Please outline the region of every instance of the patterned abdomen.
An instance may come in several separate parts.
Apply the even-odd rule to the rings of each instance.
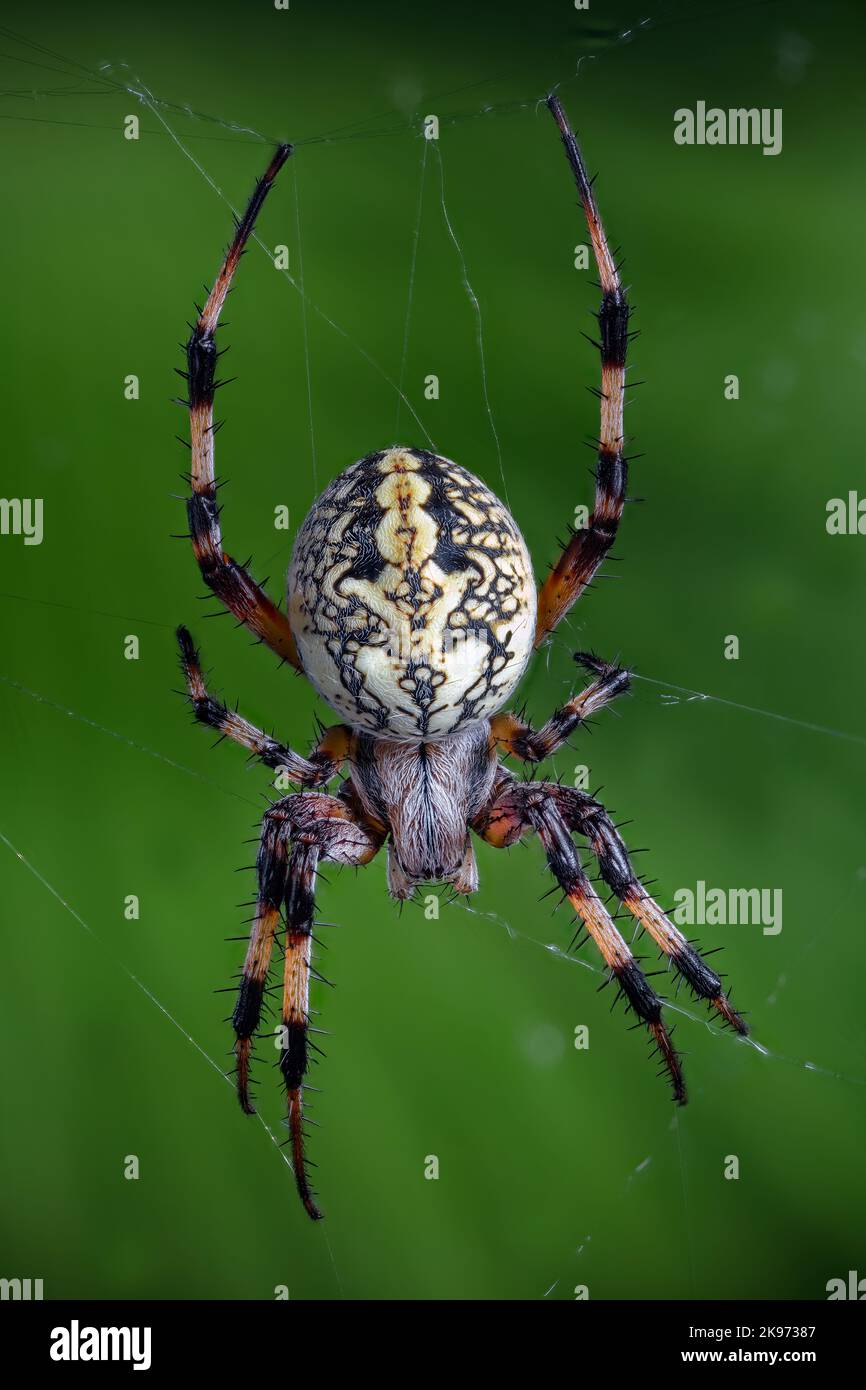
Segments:
[[[421,450],[396,447],[364,458],[341,474],[316,501],[297,536],[288,581],[288,611],[304,670],[322,697],[350,724],[382,736],[401,739],[434,738],[493,713],[508,700],[523,673],[532,648],[536,617],[536,593],[529,553],[510,513],[479,479],[451,461]]]

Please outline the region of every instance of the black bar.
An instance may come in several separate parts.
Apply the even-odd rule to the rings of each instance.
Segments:
[[[429,1306],[404,1304],[399,1316],[401,1352],[392,1341],[396,1328],[387,1304],[380,1313],[373,1303],[363,1303],[358,1329],[365,1356],[397,1356],[404,1373],[429,1372],[440,1358],[445,1372],[456,1345],[442,1334],[453,1317],[463,1344],[473,1347],[488,1371],[502,1357],[518,1359],[542,1355],[548,1368],[559,1337],[562,1355],[578,1371],[585,1359],[599,1371],[607,1359],[619,1379],[683,1368],[701,1373],[704,1365],[784,1367],[789,1364],[810,1366],[821,1375],[858,1364],[864,1326],[859,1298],[805,1302],[678,1302],[562,1300],[525,1303],[519,1331],[492,1304],[461,1302],[436,1301],[433,1318]],[[287,1345],[292,1345],[293,1374],[308,1357],[321,1363],[329,1340],[314,1335],[360,1315],[344,1304],[318,1311],[288,1300],[265,1302],[5,1302],[0,1305],[4,1346],[24,1373],[95,1376],[102,1367],[133,1373],[134,1357],[145,1374],[193,1371],[199,1381],[213,1372],[223,1384],[230,1375],[246,1376],[254,1363],[256,1385],[264,1375],[285,1375]],[[86,1360],[92,1348],[110,1357],[116,1345],[127,1359]],[[419,1333],[404,1343],[416,1315]],[[79,1359],[56,1359],[62,1353]]]

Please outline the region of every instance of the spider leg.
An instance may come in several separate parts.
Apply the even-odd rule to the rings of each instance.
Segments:
[[[191,442],[191,496],[186,504],[194,554],[205,582],[227,609],[283,659],[300,671],[301,663],[287,616],[274,605],[248,572],[223,550],[214,466],[214,392],[221,383],[215,381],[217,352],[215,335],[220,314],[242,254],[260,210],[278,172],[292,151],[290,145],[280,145],[255,189],[236,230],[215,283],[193,329],[187,345],[187,379]]]
[[[557,799],[564,818],[569,827],[585,837],[597,861],[602,878],[655,942],[698,997],[705,1000],[741,1035],[748,1031],[742,1018],[733,1008],[722,990],[721,980],[641,884],[633,868],[625,845],[605,808],[596,800],[579,791],[563,787],[558,789]]]
[[[266,988],[274,940],[280,921],[280,910],[285,894],[288,869],[288,847],[291,825],[284,811],[284,802],[270,809],[263,819],[256,867],[258,884],[257,903],[232,1022],[236,1037],[235,1049],[237,1094],[242,1110],[248,1114],[256,1113],[249,1094],[251,1047],[260,1024],[264,992]]]
[[[577,728],[615,698],[630,688],[630,673],[615,665],[605,663],[589,653],[577,652],[573,657],[579,664],[596,673],[597,679],[557,710],[540,730],[536,730],[513,713],[505,712],[495,715],[490,721],[491,735],[502,752],[528,762],[540,762],[555,753],[571,736]]]
[[[541,840],[551,871],[595,944],[628,1003],[648,1030],[670,1079],[674,1100],[679,1104],[686,1103],[686,1089],[678,1055],[662,1018],[662,1002],[654,992],[608,912],[595,892],[582,867],[577,849],[557,803],[557,786],[545,783],[532,784],[511,782],[500,784],[487,808],[473,823],[473,828],[488,842],[501,847],[515,843],[528,828],[534,830]]]
[[[259,1026],[262,1000],[273,941],[279,926],[280,904],[285,914],[285,946],[279,1065],[286,1088],[289,1131],[296,1185],[304,1207],[313,1220],[321,1217],[310,1187],[305,1150],[303,1091],[310,1050],[309,981],[311,975],[316,873],[320,860],[359,866],[369,862],[381,846],[385,833],[361,820],[349,789],[347,796],[338,798],[315,792],[297,793],[273,805],[264,817],[257,867],[259,898],[233,1022],[236,1034],[238,1093],[242,1108],[249,1114],[253,1108],[248,1095],[250,1043]]]
[[[304,1144],[303,1083],[308,1064],[309,998],[309,982],[312,965],[312,936],[315,908],[314,889],[320,850],[318,844],[298,841],[292,847],[285,903],[286,919],[280,1068],[286,1089],[289,1128],[295,1177],[298,1193],[309,1216],[316,1221],[323,1216],[315,1202],[309,1183]]]
[[[200,655],[188,630],[181,626],[177,631],[183,670],[190,702],[196,719],[241,745],[268,767],[285,769],[290,780],[302,786],[321,786],[333,779],[350,752],[351,730],[346,725],[335,725],[327,730],[307,759],[265,733],[209,694],[202,673]]]
[[[614,542],[626,498],[628,465],[622,451],[626,356],[629,338],[629,307],[615,260],[609,248],[592,185],[586,170],[578,144],[557,96],[551,95],[546,102],[558,126],[586,219],[602,292],[602,301],[598,316],[601,360],[600,417],[594,505],[587,528],[575,532],[539,591],[535,647],[539,647],[565,616],[594,575]]]

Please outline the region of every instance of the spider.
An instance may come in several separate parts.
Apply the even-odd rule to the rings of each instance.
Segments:
[[[574,659],[592,678],[537,730],[505,708],[535,650],[542,646],[592,579],[613,543],[626,499],[628,461],[623,452],[623,403],[630,310],[577,141],[556,94],[546,101],[556,122],[586,220],[599,276],[600,426],[593,512],[585,529],[574,531],[537,593],[528,550],[509,511],[478,478],[448,459],[422,449],[397,445],[368,455],[342,472],[314,503],[295,540],[284,613],[223,549],[214,465],[215,330],[239,261],[272,184],[293,148],[279,145],[248,204],[186,347],[191,463],[188,517],[193,551],[206,585],[236,618],[310,683],[344,721],[326,729],[306,758],[265,733],[209,694],[191,634],[178,628],[182,666],[195,719],[229,737],[301,789],[271,804],[262,820],[257,858],[257,901],[233,1016],[237,1090],[242,1110],[252,1114],[250,1054],[260,1023],[274,944],[282,937],[284,965],[279,1064],[287,1095],[289,1139],[298,1194],[310,1218],[322,1217],[310,1184],[305,1148],[304,1093],[312,1040],[309,1002],[317,870],[322,861],[366,866],[385,845],[389,893],[404,901],[424,882],[445,883],[466,896],[479,886],[471,833],[494,847],[507,848],[531,832],[539,837],[553,877],[654,1046],[680,1105],[687,1099],[681,1064],[662,1017],[662,1005],[587,875],[573,837],[584,838],[606,885],[691,989],[739,1033],[747,1032],[715,973],[639,882],[620,834],[597,798],[557,782],[517,779],[498,759],[503,754],[531,767],[553,755],[584,722],[629,688],[630,672],[582,651]],[[324,789],[347,770],[334,795]]]

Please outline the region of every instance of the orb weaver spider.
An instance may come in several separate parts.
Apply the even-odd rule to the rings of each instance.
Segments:
[[[276,937],[285,932],[280,1068],[287,1092],[289,1138],[298,1193],[310,1217],[320,1219],[305,1160],[303,1098],[311,1041],[309,1000],[317,870],[321,861],[364,866],[386,845],[389,893],[405,901],[422,882],[448,882],[457,894],[472,894],[479,884],[471,832],[493,847],[509,847],[531,831],[539,836],[552,875],[599,951],[610,977],[651,1038],[680,1105],[687,1099],[680,1062],[662,1018],[662,1006],[582,866],[573,835],[586,839],[603,881],[694,992],[741,1034],[747,1031],[714,972],[641,885],[616,827],[598,799],[557,782],[516,779],[499,760],[500,753],[532,766],[550,757],[584,722],[629,688],[629,672],[585,652],[574,656],[592,680],[536,730],[505,708],[534,651],[541,647],[590,582],[614,541],[625,503],[628,461],[623,452],[623,403],[630,310],[579,147],[559,100],[547,98],[578,190],[599,275],[600,424],[593,510],[586,528],[574,532],[536,595],[529,552],[509,511],[478,478],[449,460],[424,450],[399,445],[368,455],[339,475],[313,505],[296,539],[289,575],[287,612],[281,611],[223,548],[214,464],[215,333],[223,304],[260,209],[292,146],[278,147],[242,218],[187,346],[187,373],[191,441],[191,494],[187,504],[192,548],[206,585],[236,618],[313,685],[344,721],[325,730],[307,758],[262,732],[208,693],[193,638],[178,628],[182,664],[194,715],[302,789],[271,804],[263,819],[257,861],[258,896],[234,1014],[237,1091],[242,1109],[251,1114],[250,1064]],[[322,790],[348,769],[334,796]]]

